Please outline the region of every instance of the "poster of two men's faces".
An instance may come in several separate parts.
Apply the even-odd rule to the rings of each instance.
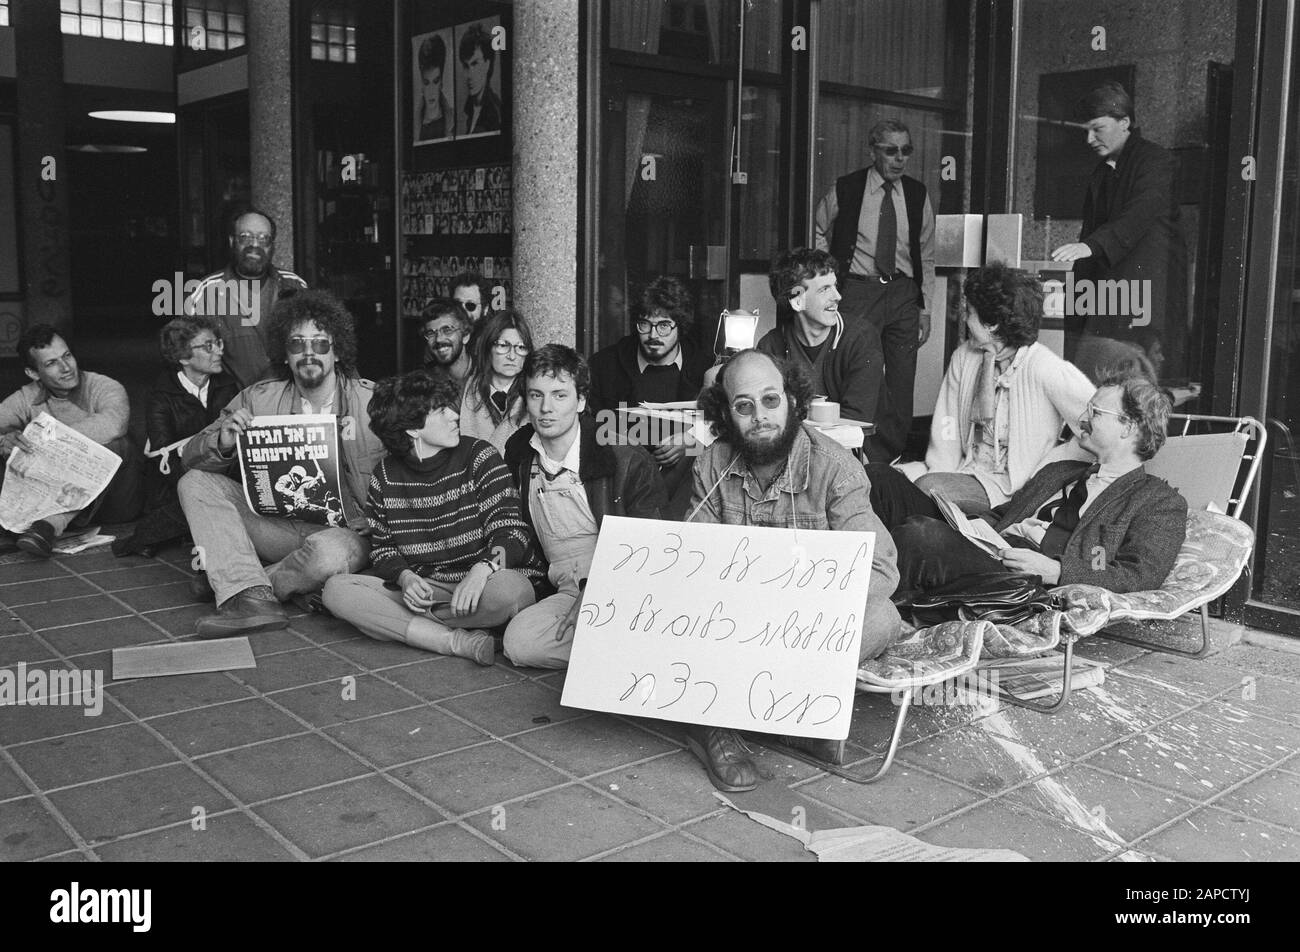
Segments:
[[[500,17],[490,17],[412,37],[413,103],[413,144],[417,146],[458,139],[499,135],[503,125],[502,58],[505,54],[500,37]]]

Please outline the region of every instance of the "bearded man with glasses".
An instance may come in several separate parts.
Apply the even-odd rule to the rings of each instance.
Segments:
[[[256,383],[237,394],[217,419],[188,442],[181,457],[188,471],[181,480],[178,493],[205,571],[196,581],[195,595],[216,600],[219,612],[198,620],[199,637],[216,638],[288,626],[287,616],[280,602],[291,600],[309,610],[318,610],[320,589],[331,575],[360,572],[369,562],[368,526],[363,509],[370,473],[386,451],[370,428],[368,406],[375,384],[356,375],[356,335],[351,315],[339,300],[325,291],[304,291],[278,303],[269,323],[269,339],[281,370],[281,379]],[[238,437],[257,415],[332,414],[339,420],[339,471],[345,527],[331,528],[292,519],[264,517],[250,510],[244,499],[236,456]]]

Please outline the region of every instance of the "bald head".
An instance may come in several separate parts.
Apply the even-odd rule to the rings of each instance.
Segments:
[[[750,390],[774,387],[778,390],[784,389],[784,381],[782,372],[771,357],[755,349],[743,350],[730,360],[721,374],[725,392],[729,400],[733,400],[739,395]]]

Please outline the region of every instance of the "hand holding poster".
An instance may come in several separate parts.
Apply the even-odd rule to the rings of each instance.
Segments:
[[[122,461],[116,454],[46,413],[42,412],[24,428],[23,436],[38,449],[34,454],[16,448],[8,458],[3,486],[0,490],[0,525],[12,532],[24,532],[34,522],[59,513],[84,509],[105,490]]]
[[[251,510],[265,516],[285,518],[336,527],[346,525],[341,499],[338,463],[338,430],[336,417],[331,414],[256,416],[239,437],[239,460],[245,497]]]
[[[650,521],[610,516],[603,521],[590,576],[582,600],[562,703],[568,706],[710,726],[831,739],[846,738],[851,717],[862,622],[875,538],[873,533],[782,529]]]

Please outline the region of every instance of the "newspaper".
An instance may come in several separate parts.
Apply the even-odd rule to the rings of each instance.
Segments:
[[[8,459],[3,487],[0,491],[0,525],[14,533],[26,531],[35,522],[56,514],[84,509],[106,489],[121,463],[119,456],[43,411],[24,428],[23,436],[38,449],[34,455],[16,448]]]
[[[239,461],[245,497],[251,510],[264,516],[290,519],[335,527],[346,526],[340,491],[337,418],[332,414],[255,416],[239,438]]]
[[[997,558],[1001,551],[1012,546],[1000,535],[983,518],[967,516],[955,503],[938,493],[933,493],[932,498],[950,525],[964,537],[990,555]]]

